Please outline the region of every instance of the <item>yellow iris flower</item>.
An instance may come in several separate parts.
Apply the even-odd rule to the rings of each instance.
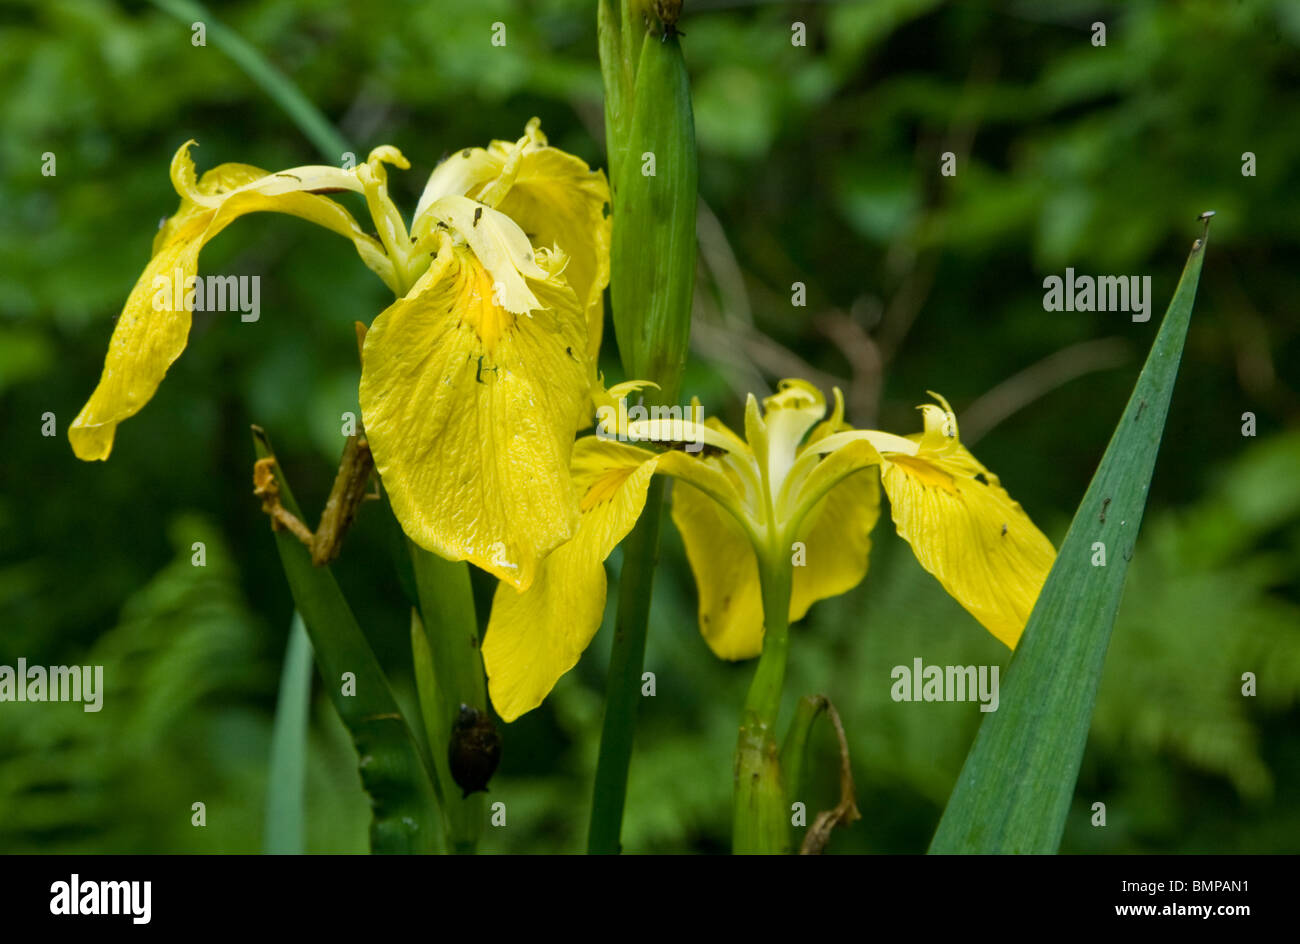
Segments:
[[[86,461],[109,457],[117,426],[146,404],[186,345],[191,323],[192,285],[202,247],[241,215],[265,210],[299,216],[352,240],[362,260],[398,297],[376,318],[365,338],[360,398],[367,437],[397,517],[413,541],[450,559],[469,560],[523,591],[531,584],[539,560],[571,537],[580,516],[568,472],[574,432],[588,423],[594,356],[600,345],[603,290],[609,278],[609,189],[604,175],[573,155],[549,146],[535,118],[519,140],[459,151],[432,171],[409,229],[388,195],[387,165],[410,168],[402,153],[389,145],[375,149],[364,164],[351,169],[312,165],[271,173],[244,164],[222,164],[197,179],[188,141],[175,153],[170,178],[182,202],[154,239],[152,257],[130,294],[113,333],[100,382],[68,432],[75,454]],[[364,196],[377,235],[366,234],[346,208],[324,195],[344,191]],[[177,279],[180,290],[158,290]]]
[[[575,535],[543,561],[532,587],[523,593],[503,584],[497,589],[482,649],[494,707],[507,722],[536,707],[575,663],[600,626],[606,591],[603,561],[637,522],[653,474],[675,477],[671,516],[681,533],[698,588],[700,629],[710,648],[723,659],[746,659],[761,653],[764,633],[758,561],[794,569],[789,619],[801,619],[814,602],[846,592],[865,577],[881,484],[889,497],[894,524],[926,570],[997,638],[1014,649],[1055,557],[1054,548],[999,482],[960,442],[956,418],[944,399],[921,407],[925,431],[906,437],[845,426],[840,390],[829,418],[823,394],[804,381],[788,380],[760,406],[751,394],[746,405],[744,439],[716,421],[645,420],[577,440],[571,470],[582,514]],[[697,455],[675,448],[660,452],[608,437],[671,445],[703,444]]]

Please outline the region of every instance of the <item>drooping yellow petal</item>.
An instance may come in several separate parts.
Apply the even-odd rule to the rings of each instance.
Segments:
[[[753,658],[762,651],[763,617],[757,560],[750,538],[734,517],[713,499],[680,477],[674,484],[672,498],[672,519],[682,537],[697,589],[700,630],[711,650],[720,658],[734,660]],[[700,463],[711,463],[716,460],[687,460]]]
[[[632,528],[644,508],[647,488],[656,466],[656,455],[636,447],[587,437],[575,443],[572,468],[582,513],[575,535],[541,562],[533,585],[522,594],[504,582],[498,585],[482,648],[492,702],[499,715],[507,722],[538,706],[563,674],[573,667],[600,627],[606,601],[605,559]]]
[[[522,590],[532,584],[539,560],[571,537],[579,515],[569,473],[573,431],[588,408],[585,319],[578,299],[559,276],[528,285],[542,307],[528,315],[517,315],[494,303],[493,277],[468,246],[456,246],[447,238],[430,268],[409,291],[376,319],[365,339],[360,398],[365,426],[378,469],[399,521],[414,542],[449,559],[469,561]]]
[[[297,168],[305,173],[270,174],[243,164],[220,165],[196,182],[188,150],[191,142],[181,147],[173,161],[172,177],[182,195],[181,206],[155,239],[153,255],[131,292],[113,332],[99,384],[68,430],[75,455],[84,460],[106,459],[111,453],[116,427],[148,403],[168,369],[185,348],[191,324],[192,280],[196,277],[198,256],[204,245],[236,219],[248,213],[268,211],[299,216],[352,240],[368,266],[392,274],[381,247],[365,234],[345,208],[325,197],[302,191],[333,187],[336,182],[326,168]]]
[[[991,473],[958,441],[956,419],[946,407],[925,408],[926,433],[910,438],[918,444],[915,456],[882,450],[882,479],[898,534],[908,541],[921,565],[999,640],[1014,649],[1056,555],[1052,545]]]

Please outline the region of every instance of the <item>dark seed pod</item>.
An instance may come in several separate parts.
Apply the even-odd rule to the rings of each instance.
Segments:
[[[488,790],[487,785],[499,763],[501,751],[501,742],[495,724],[488,714],[466,704],[461,704],[457,718],[453,722],[449,747],[449,764],[452,778],[463,791],[463,798],[474,792]]]

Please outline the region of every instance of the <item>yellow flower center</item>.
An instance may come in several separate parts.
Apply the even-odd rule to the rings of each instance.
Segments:
[[[456,308],[464,312],[465,319],[474,329],[482,342],[487,353],[491,354],[500,338],[512,327],[516,316],[497,304],[495,300],[495,287],[489,272],[462,254],[461,265],[468,267],[468,277],[464,280],[461,298]]]

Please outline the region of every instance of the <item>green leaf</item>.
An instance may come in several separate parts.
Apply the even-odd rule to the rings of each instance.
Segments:
[[[273,532],[285,574],[311,641],[325,688],[353,739],[358,755],[362,782],[372,801],[371,848],[376,853],[427,853],[437,848],[437,820],[431,760],[422,755],[377,659],[328,567],[314,567],[309,550],[285,529]],[[273,467],[282,505],[301,519],[301,514],[278,464]],[[254,426],[254,440],[259,459],[274,456],[264,431]]]
[[[1152,349],[1124,413],[1070,527],[1001,686],[1000,707],[983,721],[929,849],[931,853],[1054,853],[1058,849],[1075,788],[1106,653],[1143,513],[1203,263],[1205,238],[1196,241]],[[1104,546],[1105,566],[1093,565],[1101,560],[1098,544]]]
[[[294,612],[282,673],[272,736],[263,847],[265,854],[301,854],[305,851],[304,834],[304,794],[312,664],[312,650],[301,615]]]

